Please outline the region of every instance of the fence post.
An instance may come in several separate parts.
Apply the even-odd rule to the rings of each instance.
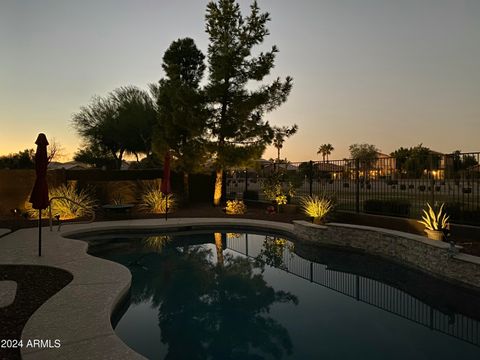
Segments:
[[[431,177],[430,178],[429,185],[430,185],[431,193],[431,205],[434,206],[435,202],[435,196],[434,192],[436,190],[434,189],[435,185],[435,181],[434,170],[432,170],[437,168],[438,167],[433,165],[435,165],[433,159],[433,155],[431,154],[429,154],[429,169],[427,172],[427,176]]]
[[[355,159],[355,210],[358,214],[360,211],[360,201],[359,194],[360,190],[359,171],[359,159]]]
[[[245,169],[245,192],[249,191],[248,190],[248,169]]]
[[[225,202],[227,195],[227,171],[224,170],[222,173],[222,179],[221,196],[221,200],[222,198]],[[216,178],[216,175],[213,176]]]
[[[356,287],[355,285],[356,291],[356,297],[355,295],[357,302],[360,298],[360,288],[359,275],[355,275],[355,281]]]
[[[431,203],[433,207],[435,203],[435,192],[434,194],[435,189],[434,188],[436,183],[432,173],[431,186]]]
[[[309,162],[309,195],[312,196],[313,194],[313,162],[311,159]]]

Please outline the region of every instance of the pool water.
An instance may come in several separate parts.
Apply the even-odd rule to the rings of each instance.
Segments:
[[[470,314],[461,314],[462,306],[455,303],[462,295],[441,282],[440,290],[422,289],[438,282],[424,275],[405,270],[414,281],[406,283],[402,268],[385,264],[376,260],[326,249],[302,250],[306,254],[318,253],[325,263],[312,261],[298,255],[294,243],[280,236],[229,232],[199,232],[152,235],[107,236],[91,245],[92,254],[126,265],[132,273],[131,295],[127,309],[115,325],[116,334],[132,349],[150,359],[430,359],[480,359],[480,322]],[[475,294],[464,301],[475,311],[480,302]],[[344,268],[364,269],[356,273]],[[441,300],[452,295],[454,300]],[[395,277],[392,281],[380,279]],[[407,288],[412,282],[412,292]]]

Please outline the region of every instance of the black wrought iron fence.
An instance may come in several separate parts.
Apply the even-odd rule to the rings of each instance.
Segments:
[[[350,159],[322,161],[290,162],[259,162],[255,168],[231,170],[227,173],[226,188],[228,198],[244,198],[252,200],[267,201],[262,190],[262,183],[273,174],[281,173],[282,186],[292,185],[296,194],[289,201],[296,204],[302,196],[324,194],[335,199],[337,210],[342,210],[418,218],[428,202],[433,206],[439,206],[443,203],[453,222],[476,225],[480,225],[480,152],[470,153],[438,154],[433,153],[423,158],[399,158],[384,156],[367,161]]]
[[[292,252],[283,249],[281,254],[283,267],[278,267],[282,270],[314,283],[333,290],[355,299],[429,328],[473,344],[480,347],[480,322],[476,319],[457,313],[446,313],[439,310],[411,295],[399,289],[376,280],[356,274],[329,269],[327,265],[307,260]],[[227,239],[226,248],[255,259],[261,256],[258,245],[255,240],[249,239],[247,235]]]

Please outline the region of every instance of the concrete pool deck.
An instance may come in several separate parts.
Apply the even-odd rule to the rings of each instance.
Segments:
[[[0,228],[0,237],[1,237],[11,232],[11,230],[9,229],[4,228]]]
[[[21,229],[0,238],[0,264],[33,265],[51,266],[69,271],[73,276],[72,282],[50,298],[33,314],[24,327],[21,337],[25,344],[28,340],[60,340],[61,348],[22,348],[22,358],[39,360],[56,358],[75,359],[95,358],[102,359],[145,359],[121,341],[116,335],[111,324],[111,316],[116,307],[128,292],[131,284],[131,275],[128,269],[119,264],[98,258],[87,254],[88,242],[67,238],[75,234],[95,232],[130,230],[162,230],[183,227],[217,227],[221,226],[271,230],[283,233],[293,233],[293,225],[289,224],[258,220],[231,218],[218,219],[206,218],[174,218],[167,221],[162,219],[130,220],[64,225],[59,232],[55,226],[51,232],[47,226],[43,228],[42,257],[38,257],[38,228]]]

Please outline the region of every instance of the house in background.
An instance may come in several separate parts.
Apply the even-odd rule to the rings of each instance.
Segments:
[[[57,170],[61,169],[68,170],[82,170],[89,169],[92,167],[91,166],[85,163],[80,162],[76,161],[71,161],[63,163],[59,162],[51,161],[48,166],[48,170]]]

